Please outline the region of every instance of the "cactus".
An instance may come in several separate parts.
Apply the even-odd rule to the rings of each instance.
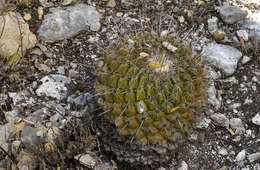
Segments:
[[[161,146],[167,146],[167,144],[176,142],[181,140],[192,131],[193,123],[197,121],[203,110],[203,100],[206,96],[206,89],[208,85],[204,71],[199,61],[199,57],[192,56],[192,51],[190,47],[185,47],[181,41],[174,40],[151,33],[145,33],[137,35],[131,39],[124,38],[116,45],[110,45],[105,51],[103,63],[97,69],[97,80],[95,84],[96,95],[98,96],[98,104],[103,108],[104,112],[100,114],[110,121],[115,124],[120,135],[131,137],[131,142],[134,141],[140,146],[144,146],[153,144]]]

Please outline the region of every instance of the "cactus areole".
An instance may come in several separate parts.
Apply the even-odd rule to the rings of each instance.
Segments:
[[[154,144],[166,147],[168,143],[182,140],[188,134],[192,131],[194,122],[198,120],[203,110],[203,100],[206,96],[207,81],[204,70],[199,61],[199,57],[192,56],[192,51],[190,47],[186,47],[179,41],[149,33],[142,33],[130,39],[121,39],[117,45],[110,45],[105,51],[103,63],[97,69],[97,80],[95,85],[96,95],[98,98],[98,103],[105,111],[98,116],[104,116],[116,126],[119,134],[129,136],[131,140],[137,142],[138,145],[142,146]]]

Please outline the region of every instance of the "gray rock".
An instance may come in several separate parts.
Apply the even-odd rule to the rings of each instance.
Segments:
[[[229,119],[224,116],[226,115],[220,114],[214,114],[209,117],[212,119],[213,123],[219,126],[228,128],[229,126]]]
[[[96,159],[98,158],[91,156],[93,155],[87,154],[79,154],[81,155],[77,155],[73,158],[77,160],[81,163],[81,164],[87,166],[89,168],[93,169],[95,166],[98,160]]]
[[[185,161],[181,161],[181,162],[177,170],[188,170],[188,166],[186,162]]]
[[[257,114],[252,118],[252,122],[257,125],[260,126],[260,114],[259,113]]]
[[[8,124],[1,125],[0,128],[0,144],[5,143],[7,140],[11,132],[11,123],[6,123]]]
[[[54,41],[72,37],[77,34],[81,31],[86,30],[89,26],[91,31],[97,31],[100,29],[101,25],[99,21],[101,16],[95,9],[96,8],[83,4],[76,4],[76,5],[63,8],[59,7],[55,8],[51,8],[49,14],[45,15],[43,22],[38,31],[39,37],[47,40],[52,42]]]
[[[83,94],[85,93],[80,93],[78,90],[77,92],[73,94],[67,98],[67,102],[72,105],[81,106],[86,106],[87,104],[87,98],[92,95],[88,94],[90,93],[87,93]]]
[[[218,23],[217,25],[218,21],[218,18],[217,17],[213,17],[209,19],[208,19],[207,23],[208,21],[208,30],[212,35],[217,29],[218,31]]]
[[[225,23],[229,24],[233,24],[244,19],[247,15],[247,12],[241,10],[240,8],[233,6],[225,5],[227,6],[222,6],[219,11],[221,17],[224,21]]]
[[[216,72],[216,70],[215,70],[211,67],[207,65],[204,66],[205,70],[207,70],[207,77],[210,79],[215,80],[220,78],[221,77],[221,73],[220,72]]]
[[[67,96],[68,91],[68,87],[71,87],[72,84],[71,79],[65,76],[53,74],[54,75],[50,75],[46,76],[40,80],[43,84],[39,86],[37,90],[36,89],[36,94],[39,96],[43,96],[43,95],[55,98],[59,100],[62,100],[66,98]]]
[[[61,114],[58,113],[54,114],[54,115],[50,117],[50,122],[51,120],[54,124],[55,123],[64,119],[64,118]]]
[[[242,54],[240,51],[233,47],[226,45],[219,44],[215,43],[208,43],[204,48],[202,52],[202,62],[206,64],[215,66],[216,67],[223,71],[226,76],[228,76],[232,75],[235,71],[237,67],[237,64],[239,60],[242,56]]]
[[[248,157],[247,157],[250,162],[253,162],[257,160],[260,160],[260,152],[259,152],[252,154],[248,155]]]
[[[243,24],[241,28],[247,30],[249,34],[248,36],[253,38],[257,38],[259,41],[260,37],[260,23],[249,20],[246,20]]]
[[[237,36],[241,38],[246,41],[248,41],[248,34],[246,30],[238,30],[237,32]]]
[[[17,123],[22,120],[18,113],[19,111],[16,109],[13,110],[8,112],[5,112],[5,117],[8,122],[13,123]]]
[[[210,83],[210,86],[207,91],[208,97],[208,102],[212,105],[217,109],[219,109],[221,107],[221,103],[222,99],[220,95],[218,95],[213,81]]]
[[[226,149],[224,148],[220,148],[218,152],[219,154],[224,156],[228,155],[228,153]]]
[[[37,136],[38,129],[37,131],[37,129],[27,125],[27,126],[24,127],[21,133],[21,141],[24,143],[26,143],[34,146],[37,145],[41,144],[43,141],[43,139],[41,137]]]
[[[37,110],[29,115],[29,116],[26,117],[26,121],[27,120],[33,123],[34,124],[40,123],[49,116],[51,116],[51,115],[47,107],[43,107],[45,108],[42,108],[38,110]]]
[[[245,133],[245,129],[243,124],[241,120],[242,119],[236,118],[232,118],[231,120],[230,118],[229,125],[230,123],[230,128],[234,130],[235,130],[235,134],[241,134]]]
[[[243,56],[241,63],[244,64],[248,63],[251,59],[251,58],[247,56]]]
[[[246,151],[245,150],[241,150],[243,151],[240,151],[236,157],[236,161],[239,161],[237,162],[242,161],[245,159],[246,155]]]
[[[59,66],[57,69],[57,71],[59,74],[63,74],[64,76],[65,72],[65,67],[64,66]]]
[[[123,7],[130,7],[128,6],[134,5],[134,0],[121,0],[121,3]]]
[[[197,123],[196,123],[195,127],[199,129],[207,129],[209,125],[211,122],[211,120],[206,118],[204,118],[201,120]]]
[[[32,104],[34,104],[36,102],[32,95],[26,90],[16,93],[12,92],[10,92],[8,94],[12,99],[15,106],[26,106]]]

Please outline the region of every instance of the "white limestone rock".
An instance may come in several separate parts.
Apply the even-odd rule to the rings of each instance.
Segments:
[[[252,122],[257,125],[260,126],[260,114],[259,113],[257,114],[252,118]]]
[[[55,98],[59,100],[62,100],[66,98],[68,93],[68,87],[70,87],[71,83],[71,79],[65,76],[56,74],[52,74],[54,75],[49,75],[44,77],[40,80],[43,84],[40,85],[36,91],[36,94],[39,96],[47,96]]]
[[[208,43],[204,48],[202,52],[202,62],[209,65],[212,65],[223,71],[223,73],[227,76],[228,76],[232,75],[235,71],[237,67],[237,64],[241,57],[242,57],[242,53],[240,51],[233,47],[226,45],[214,43]]]

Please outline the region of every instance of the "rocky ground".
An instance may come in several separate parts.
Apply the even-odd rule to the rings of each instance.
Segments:
[[[162,170],[175,169],[183,170],[188,169],[216,169],[223,170],[227,169],[260,170],[260,164],[260,3],[256,0],[230,0],[228,4],[222,0],[215,1],[205,0],[178,0],[174,1],[168,0],[66,0],[20,0],[15,1],[1,0],[0,5],[0,26],[1,30],[0,49],[1,56],[0,61],[0,136],[1,146],[0,169],[141,169],[158,169]],[[211,86],[208,90],[208,108],[201,121],[196,124],[196,130],[187,140],[167,163],[147,165],[137,164],[123,161],[112,152],[105,151],[102,135],[97,115],[103,111],[95,105],[95,93],[93,87],[96,63],[102,59],[104,50],[108,45],[120,41],[120,37],[126,36],[130,37],[144,31],[153,31],[163,35],[184,41],[186,45],[192,45],[193,54],[198,55],[208,71]]]

